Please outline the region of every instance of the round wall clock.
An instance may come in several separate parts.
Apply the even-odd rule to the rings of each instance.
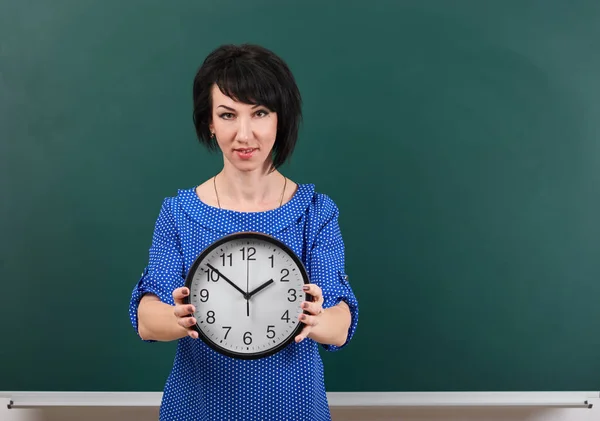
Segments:
[[[267,357],[279,351],[289,344],[305,325],[297,319],[302,312],[301,303],[312,298],[303,291],[303,286],[309,283],[308,275],[301,261],[291,249],[280,241],[266,234],[251,232],[241,232],[225,236],[211,244],[196,258],[187,275],[185,285],[191,291],[184,301],[195,306],[196,329],[201,339],[214,350],[231,357],[245,359],[254,359]]]

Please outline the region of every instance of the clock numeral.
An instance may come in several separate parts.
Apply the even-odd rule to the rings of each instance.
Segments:
[[[207,278],[207,282],[214,281],[212,282],[216,282],[218,281],[220,277],[219,273],[210,269],[206,269]]]
[[[271,268],[275,267],[274,266],[274,255],[271,255],[269,258],[270,261],[271,259]]]
[[[270,326],[267,326],[267,338],[272,339],[274,338],[276,333],[275,332],[272,328],[276,327],[272,325],[268,325]]]
[[[247,260],[257,260],[255,259],[257,258],[253,257],[256,252],[256,250],[254,247],[250,247],[246,248],[247,247],[243,247],[239,250],[242,252],[242,260],[246,260],[246,253],[247,255]],[[247,254],[246,252],[247,249]]]
[[[245,332],[244,337],[243,335],[243,340],[246,345],[250,345],[252,342],[252,333],[250,332]]]
[[[230,259],[229,260],[229,266],[232,266],[232,253],[225,255],[224,253],[220,255],[220,256],[222,260],[222,266],[225,266],[226,264],[226,258]]]
[[[290,289],[289,288],[288,293],[292,295],[292,297],[288,297],[288,301],[293,302],[295,302],[296,301],[298,297],[297,297],[295,289]]]
[[[210,310],[212,311],[208,311],[207,316],[207,320],[206,318],[207,323],[212,324],[215,322],[215,315],[214,311]]]
[[[206,302],[209,298],[209,291],[205,289],[202,289],[200,292],[200,299],[202,302]]]
[[[281,319],[282,320],[284,320],[289,323],[290,319],[289,316],[289,312],[287,309],[282,316]]]
[[[231,326],[222,326],[223,329],[226,329],[226,333],[225,334],[224,339],[227,339],[228,334],[231,329]]]
[[[281,271],[282,275],[285,271],[285,273],[280,280],[280,282],[289,282],[289,278],[288,280],[287,277],[289,274],[289,270],[285,268],[284,267]]]

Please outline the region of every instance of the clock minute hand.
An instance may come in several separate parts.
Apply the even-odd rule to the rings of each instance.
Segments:
[[[272,279],[270,279],[270,280],[264,283],[252,291],[248,293],[248,299],[250,298],[257,293],[268,286],[269,285],[275,281]]]
[[[245,299],[248,299],[248,295],[240,288],[234,283],[225,276],[218,270],[212,266],[213,265],[207,263],[207,267],[216,272],[222,278],[231,285],[244,296]]]

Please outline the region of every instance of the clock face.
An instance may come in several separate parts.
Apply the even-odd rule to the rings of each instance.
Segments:
[[[195,305],[196,328],[201,339],[215,350],[231,357],[246,359],[262,358],[277,352],[291,342],[304,325],[297,319],[302,312],[301,303],[310,297],[301,289],[309,280],[303,264],[287,246],[278,240],[260,233],[236,233],[222,238],[211,245],[198,256],[187,276],[186,285],[191,291],[185,302]]]

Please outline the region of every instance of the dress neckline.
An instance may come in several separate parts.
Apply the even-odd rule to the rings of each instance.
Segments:
[[[278,232],[293,223],[306,212],[306,208],[311,204],[316,187],[312,184],[303,184],[297,183],[297,188],[291,199],[279,207],[270,210],[249,212],[220,208],[207,204],[199,198],[196,192],[196,186],[186,189],[179,189],[176,199],[179,206],[190,218],[210,229],[223,232],[232,232],[244,230]]]

